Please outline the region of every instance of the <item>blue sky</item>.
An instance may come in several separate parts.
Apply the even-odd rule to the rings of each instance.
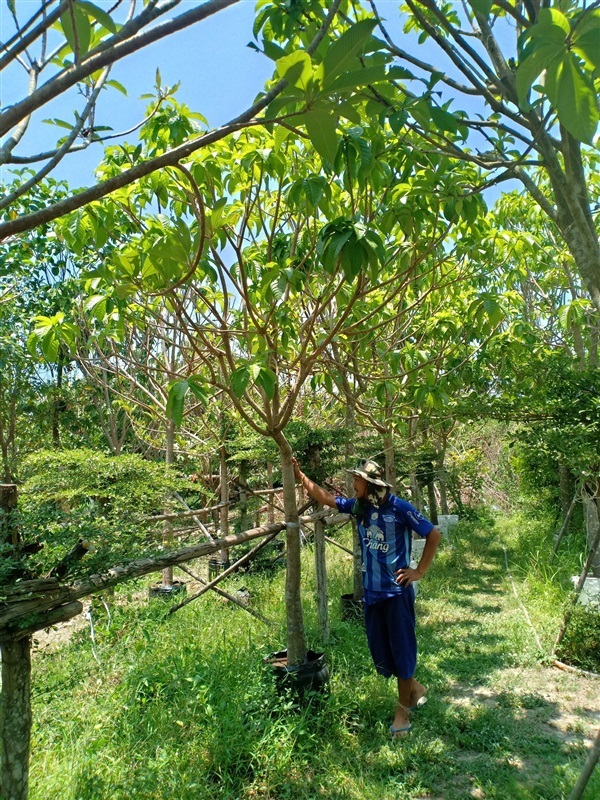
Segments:
[[[254,18],[254,0],[243,0],[188,29],[148,47],[116,64],[109,76],[125,85],[128,91],[127,98],[114,89],[104,92],[99,102],[96,123],[110,125],[116,132],[129,129],[143,119],[149,101],[139,99],[140,95],[153,91],[156,69],[160,69],[163,86],[182,82],[176,98],[206,116],[211,126],[216,126],[235,116],[248,106],[273,72],[273,62],[246,46],[252,39],[252,26]],[[73,109],[82,104],[73,89],[69,94],[46,106],[37,113],[17,152],[22,156],[47,149],[64,133],[63,129],[43,123],[42,119],[57,118],[73,122]],[[102,145],[95,145],[81,153],[69,155],[53,173],[54,177],[67,179],[74,187],[92,182],[94,168],[102,158]],[[25,70],[12,70],[10,74],[2,74],[0,87],[3,107],[22,97],[27,85]],[[0,38],[5,41],[12,24],[5,7],[5,0],[0,0]],[[137,140],[134,133],[128,140]],[[100,1],[97,5],[107,5]]]
[[[112,89],[104,92],[99,103],[95,121],[97,125],[110,125],[116,133],[129,129],[143,119],[149,101],[140,99],[140,95],[153,91],[156,69],[160,69],[163,86],[182,83],[176,98],[207,117],[210,127],[222,124],[248,107],[273,73],[273,62],[247,46],[252,39],[252,26],[255,14],[255,0],[243,1],[218,13],[186,30],[165,39],[117,63],[110,75],[128,88],[127,97]],[[45,107],[36,114],[28,132],[16,152],[24,155],[49,149],[65,130],[43,123],[43,119],[58,118],[73,122],[73,110],[82,104],[74,90]],[[94,145],[83,152],[66,157],[52,175],[57,178],[65,178],[74,188],[93,183],[93,170],[102,158],[102,145]],[[415,37],[402,35],[397,0],[385,0],[377,5],[381,14],[388,17],[386,24],[395,39],[423,59],[438,64],[444,63],[437,48],[429,44],[417,48]],[[23,69],[13,69],[0,77],[2,104],[7,105],[25,95],[27,75]],[[5,0],[0,0],[0,38],[5,41],[13,26],[7,11]],[[468,107],[466,99],[461,96],[453,107]],[[96,0],[98,5],[110,7],[113,1]],[[132,134],[125,139],[136,142],[137,134]]]

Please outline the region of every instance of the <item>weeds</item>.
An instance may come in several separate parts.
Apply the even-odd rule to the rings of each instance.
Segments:
[[[284,645],[284,570],[243,575],[256,606],[281,625],[272,630],[215,596],[206,596],[171,617],[161,600],[148,604],[144,592],[114,603],[110,623],[102,607],[95,611],[98,664],[92,657],[88,631],[81,631],[57,655],[39,653],[34,660],[34,725],[31,800],[57,796],[65,800],[169,800],[364,800],[413,800],[418,796],[460,800],[470,797],[558,800],[567,794],[584,758],[582,732],[573,731],[569,746],[548,725],[557,713],[555,704],[531,688],[519,693],[505,681],[511,670],[538,669],[539,653],[507,589],[501,542],[511,545],[508,523],[496,527],[489,521],[461,524],[451,544],[446,543],[421,587],[418,601],[420,658],[418,676],[429,686],[430,703],[416,714],[412,734],[401,743],[391,741],[387,728],[395,707],[394,687],[373,671],[362,626],[339,620],[339,598],[350,586],[351,564],[335,549],[328,551],[332,635],[327,649],[331,678],[328,694],[300,704],[291,696],[279,696],[261,659]],[[309,646],[321,650],[315,601],[312,552],[304,550],[306,627]],[[559,611],[540,602],[532,609],[548,643],[556,629]],[[545,577],[528,568],[516,575],[528,603],[540,589]],[[588,791],[590,799],[600,786],[598,777]],[[511,568],[518,572],[511,549]]]

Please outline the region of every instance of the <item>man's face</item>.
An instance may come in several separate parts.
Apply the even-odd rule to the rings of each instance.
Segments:
[[[356,498],[361,499],[365,499],[367,492],[367,481],[360,476],[354,475],[354,489]]]

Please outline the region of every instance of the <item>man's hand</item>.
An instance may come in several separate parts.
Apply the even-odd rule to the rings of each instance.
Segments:
[[[297,481],[301,481],[302,473],[300,469],[296,458],[292,456],[292,462],[294,470],[295,477]]]
[[[425,576],[417,569],[406,567],[395,572],[396,580],[397,583],[402,586],[410,586],[414,582],[419,580]]]

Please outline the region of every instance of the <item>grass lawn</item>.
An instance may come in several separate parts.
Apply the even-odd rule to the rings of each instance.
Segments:
[[[147,604],[141,583],[127,603],[118,597],[109,622],[102,607],[95,611],[98,664],[93,655],[87,627],[56,648],[37,650],[33,678],[34,724],[30,797],[35,800],[56,796],[64,800],[210,800],[373,800],[495,798],[522,800],[557,800],[568,797],[600,721],[600,678],[585,678],[545,666],[507,579],[502,542],[508,542],[510,559],[520,556],[511,546],[511,526],[461,525],[439,554],[418,595],[420,658],[417,677],[429,687],[429,703],[414,715],[412,732],[405,740],[391,742],[388,731],[395,704],[393,685],[374,674],[361,625],[339,620],[339,596],[348,591],[352,564],[341,550],[328,550],[332,636],[326,647],[331,673],[329,694],[299,708],[289,699],[278,697],[261,659],[284,645],[283,617],[284,571],[231,577],[225,585],[231,590],[243,583],[250,590],[254,606],[275,622],[270,628],[212,594],[167,617],[163,600]],[[511,561],[518,589],[548,651],[559,626],[561,607]],[[304,548],[305,621],[309,646],[319,649],[311,547]],[[586,790],[586,800],[600,797],[600,775],[597,770]]]

